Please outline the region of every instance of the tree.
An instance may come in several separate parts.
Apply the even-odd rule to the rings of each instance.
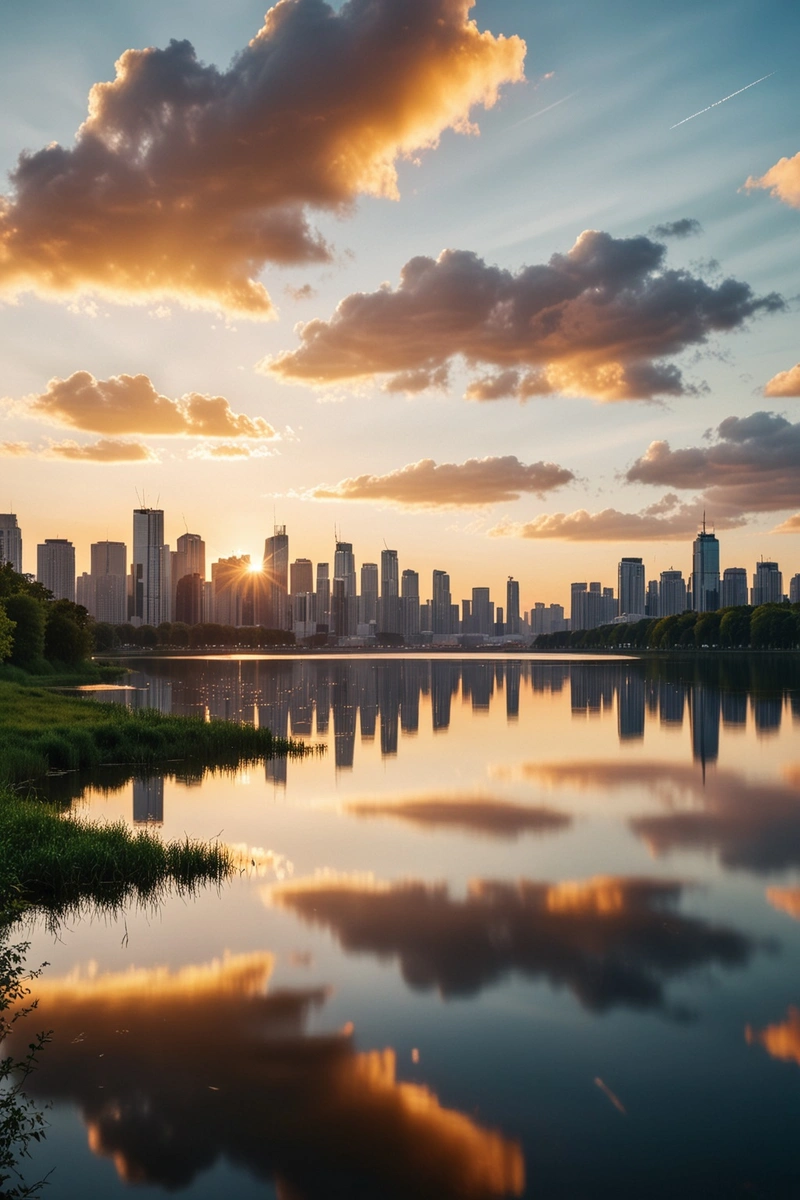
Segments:
[[[751,608],[742,606],[725,610],[720,620],[720,644],[727,648],[744,648],[750,645]]]
[[[45,630],[46,620],[44,604],[30,595],[19,592],[9,595],[4,601],[5,613],[15,624],[13,647],[9,659],[13,665],[26,668],[43,659],[45,651]]]
[[[2,603],[0,603],[0,661],[3,661],[11,655],[13,647],[15,622],[9,618]]]
[[[92,627],[92,632],[95,650],[102,652],[112,650],[118,646],[117,628],[113,625],[105,622],[95,622]]]
[[[45,657],[51,662],[73,666],[80,664],[89,658],[94,648],[88,611],[83,607],[64,599],[50,602],[46,607]]]

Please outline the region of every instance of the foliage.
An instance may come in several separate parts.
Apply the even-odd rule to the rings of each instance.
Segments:
[[[19,1172],[20,1159],[30,1157],[30,1144],[42,1140],[46,1123],[44,1118],[24,1092],[25,1082],[36,1065],[41,1049],[49,1039],[46,1033],[38,1033],[19,1058],[10,1053],[0,1061],[0,1194],[7,1200],[23,1200],[37,1195],[44,1181],[31,1185],[25,1184]],[[0,1043],[16,1032],[17,1023],[33,1011],[37,1003],[25,1004],[30,992],[29,984],[41,971],[26,972],[23,958],[29,946],[25,944],[14,946],[0,944]]]
[[[8,658],[12,651],[14,639],[13,636],[16,624],[8,615],[4,606],[0,601],[0,663]]]
[[[44,659],[46,618],[44,604],[33,596],[22,592],[9,594],[4,603],[6,613],[15,623],[13,646],[8,658],[12,665],[24,668],[32,666]]]
[[[87,610],[66,600],[57,600],[48,605],[46,611],[45,646],[45,658],[52,663],[74,666],[88,659],[93,651],[93,641],[89,628]]]
[[[685,649],[800,649],[800,605],[766,604],[755,608],[744,606],[703,613],[690,611],[662,618],[645,619],[631,624],[611,624],[588,630],[565,631],[537,637],[533,644],[536,649],[596,649],[625,648],[662,650]]]

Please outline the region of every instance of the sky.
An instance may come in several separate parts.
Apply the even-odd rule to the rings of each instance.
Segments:
[[[357,562],[376,561],[384,544],[398,550],[401,567],[419,569],[425,598],[434,567],[450,571],[454,600],[489,585],[499,604],[507,575],[520,579],[522,604],[566,602],[573,579],[615,584],[619,557],[642,555],[649,579],[671,566],[689,572],[691,542],[703,512],[720,537],[722,567],[776,558],[787,579],[800,569],[800,374],[798,340],[800,197],[796,0],[676,0],[669,6],[630,0],[348,0],[284,0],[268,12],[251,0],[40,3],[5,14],[0,66],[2,184],[0,206],[0,510],[17,512],[31,572],[37,541],[59,536],[74,540],[80,573],[95,539],[131,540],[131,511],[140,501],[163,508],[170,543],[188,528],[206,539],[208,561],[236,552],[259,557],[275,522],[287,525],[291,556],[332,562],[334,533],[354,544]]]

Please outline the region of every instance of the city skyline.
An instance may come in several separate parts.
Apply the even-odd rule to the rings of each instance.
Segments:
[[[24,514],[26,571],[46,538],[66,536],[76,545],[79,578],[99,537],[127,543],[132,491],[144,488],[175,518],[167,538],[174,547],[180,513],[204,535],[210,562],[235,554],[260,558],[266,527],[283,523],[313,562],[325,561],[334,524],[355,547],[391,545],[424,576],[439,566],[444,545],[453,595],[467,594],[476,557],[497,595],[511,561],[523,592],[567,603],[577,552],[587,580],[612,578],[608,564],[639,554],[649,580],[672,566],[706,510],[737,564],[792,559],[800,532],[800,369],[796,364],[797,153],[792,0],[773,0],[766,10],[736,3],[721,35],[718,5],[680,0],[663,12],[625,0],[524,7],[507,0],[458,3],[381,0],[367,36],[359,4],[321,6],[348,71],[328,71],[326,43],[315,25],[304,41],[295,28],[306,0],[283,7],[285,26],[249,0],[224,13],[203,0],[189,9],[110,0],[87,42],[74,16],[46,1],[10,13],[0,57],[0,92],[8,118],[0,135],[7,255],[0,267],[4,320],[0,508]],[[152,141],[144,133],[165,84],[193,72],[209,85],[201,128],[204,170],[186,148],[184,110],[175,105]],[[392,46],[391,12],[408,7],[408,45],[379,83],[367,66]],[[142,211],[124,190],[144,162],[159,204]],[[309,54],[318,90],[295,85],[299,45]],[[217,86],[240,90],[244,127],[221,106]],[[91,146],[107,157],[114,203],[93,173]],[[96,221],[89,242],[75,196]],[[342,146],[352,150],[350,172],[336,170]],[[378,114],[368,135],[359,121],[368,110]],[[152,255],[166,243],[170,267]]]

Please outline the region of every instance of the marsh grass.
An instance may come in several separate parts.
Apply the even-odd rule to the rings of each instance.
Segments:
[[[161,714],[154,710],[131,710],[119,705],[68,696],[13,683],[0,682],[0,785],[11,787],[35,783],[54,771],[79,771],[110,765],[154,769],[177,762],[208,768],[236,769],[278,755],[301,756],[309,751],[305,745],[273,737],[269,730],[231,722]]]

